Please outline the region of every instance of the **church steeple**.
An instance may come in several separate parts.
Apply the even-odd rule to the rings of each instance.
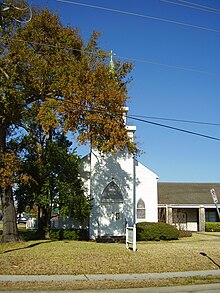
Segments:
[[[132,142],[134,138],[134,134],[136,130],[136,126],[133,126],[127,125],[127,113],[129,109],[128,107],[124,107],[124,113],[123,117],[125,126],[126,127],[128,136],[132,139],[131,140]],[[112,50],[111,50],[109,54],[110,58],[109,67],[109,71],[112,77],[114,77],[116,73],[115,68],[114,62],[113,60],[113,56],[116,55]]]
[[[112,49],[110,52],[110,57],[109,70],[111,75],[114,75],[115,73],[115,68],[113,58],[114,54],[115,55],[117,54],[113,53]]]
[[[124,107],[124,118],[123,116],[125,124],[127,131],[128,136],[132,139],[131,140],[132,142],[134,138],[134,134],[136,130],[136,126],[127,125],[127,114],[129,110],[129,108],[128,107]]]

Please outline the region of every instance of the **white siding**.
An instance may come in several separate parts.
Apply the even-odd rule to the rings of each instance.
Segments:
[[[146,212],[146,218],[144,219],[137,219],[137,222],[144,222],[142,221],[151,222],[157,222],[158,220],[158,205],[157,188],[157,184],[158,176],[139,162],[137,162],[136,165],[136,198],[137,196],[136,204],[140,198],[145,202]]]
[[[109,223],[108,214],[105,220],[103,218],[103,211],[101,202],[101,198],[103,191],[107,185],[113,180],[117,184],[121,191],[122,195],[124,199],[123,210],[123,223],[121,222],[122,227],[121,228],[122,233],[124,236],[124,228],[127,221],[129,225],[133,225],[133,160],[131,155],[124,154],[120,152],[115,155],[114,156],[110,154],[103,156],[101,156],[98,152],[93,150],[91,157],[91,198],[94,198],[92,203],[93,207],[91,216],[90,227],[90,237],[92,238],[103,235],[103,227],[99,227],[104,223]],[[110,230],[109,232],[107,224],[105,228],[106,232],[106,235],[110,234]],[[118,211],[112,210],[112,214]],[[120,231],[116,234],[119,235]]]
[[[92,198],[92,210],[90,218],[90,223],[89,227],[90,231],[90,238],[94,239],[99,236],[108,235],[113,235],[117,236],[125,234],[125,227],[126,223],[132,225],[136,222],[141,221],[154,222],[158,222],[157,193],[157,175],[144,166],[140,163],[133,159],[133,156],[127,153],[118,152],[117,154],[113,155],[110,154],[102,156],[98,151],[92,150],[91,154],[83,158],[81,172],[87,192]],[[107,185],[112,181],[118,186],[123,197],[123,203],[119,204],[105,204],[101,201],[103,192]],[[146,209],[145,214],[146,215],[145,219],[134,219],[134,210],[136,212],[137,203],[140,198],[144,201]]]

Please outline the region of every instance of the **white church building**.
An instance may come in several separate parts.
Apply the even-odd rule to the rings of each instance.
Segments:
[[[126,224],[130,226],[138,222],[158,222],[158,205],[157,186],[158,176],[141,163],[131,154],[125,151],[116,153],[115,155],[109,154],[101,154],[96,150],[92,148],[91,152],[82,159],[82,163],[81,176],[83,179],[87,195],[92,199],[92,209],[89,221],[89,235],[90,239],[97,239],[104,236],[124,236]],[[129,136],[133,139],[136,126],[126,126]]]

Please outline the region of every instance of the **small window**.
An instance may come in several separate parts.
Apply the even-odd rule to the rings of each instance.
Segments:
[[[137,205],[137,219],[145,219],[146,215],[145,214],[145,204],[143,200],[141,199],[139,199]]]
[[[206,222],[217,222],[218,220],[218,216],[216,211],[214,210],[210,210],[212,209],[208,210],[207,210],[205,214]]]
[[[120,220],[120,213],[116,213],[116,220]]]

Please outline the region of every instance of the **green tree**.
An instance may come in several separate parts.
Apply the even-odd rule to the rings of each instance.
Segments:
[[[34,205],[38,207],[38,214],[39,226],[38,230],[39,236],[44,237],[46,231],[50,224],[53,207],[58,207],[61,215],[65,215],[73,217],[81,223],[90,215],[90,199],[85,196],[82,182],[79,176],[79,172],[80,158],[76,155],[75,150],[70,151],[71,142],[67,140],[64,134],[56,129],[50,132],[50,138],[47,137],[39,123],[37,123],[30,116],[24,128],[29,131],[19,143],[12,141],[10,146],[15,149],[15,146],[22,159],[19,173],[28,175],[26,182],[20,181],[17,185],[15,194],[19,212],[23,212],[28,205],[31,209]]]
[[[17,241],[18,237],[13,199],[12,188],[17,170],[12,168],[18,165],[10,163],[17,160],[16,155],[8,151],[6,144],[7,138],[10,134],[10,127],[19,125],[25,111],[35,103],[39,103],[41,108],[36,118],[41,124],[44,130],[48,134],[51,128],[55,128],[61,123],[64,131],[71,131],[77,133],[79,143],[84,144],[88,141],[102,152],[122,150],[127,147],[132,152],[136,146],[130,141],[125,128],[123,116],[124,107],[127,99],[126,78],[131,69],[131,64],[116,62],[115,67],[115,76],[110,75],[106,54],[98,48],[97,38],[99,34],[93,33],[88,44],[84,44],[77,30],[70,27],[63,27],[57,15],[45,9],[33,11],[32,20],[22,26],[13,26],[9,23],[4,30],[0,28],[1,39],[0,50],[0,66],[1,70],[0,83],[1,92],[0,97],[0,156],[1,160],[0,179],[3,214],[3,232],[2,241]],[[8,170],[7,175],[4,170]]]

